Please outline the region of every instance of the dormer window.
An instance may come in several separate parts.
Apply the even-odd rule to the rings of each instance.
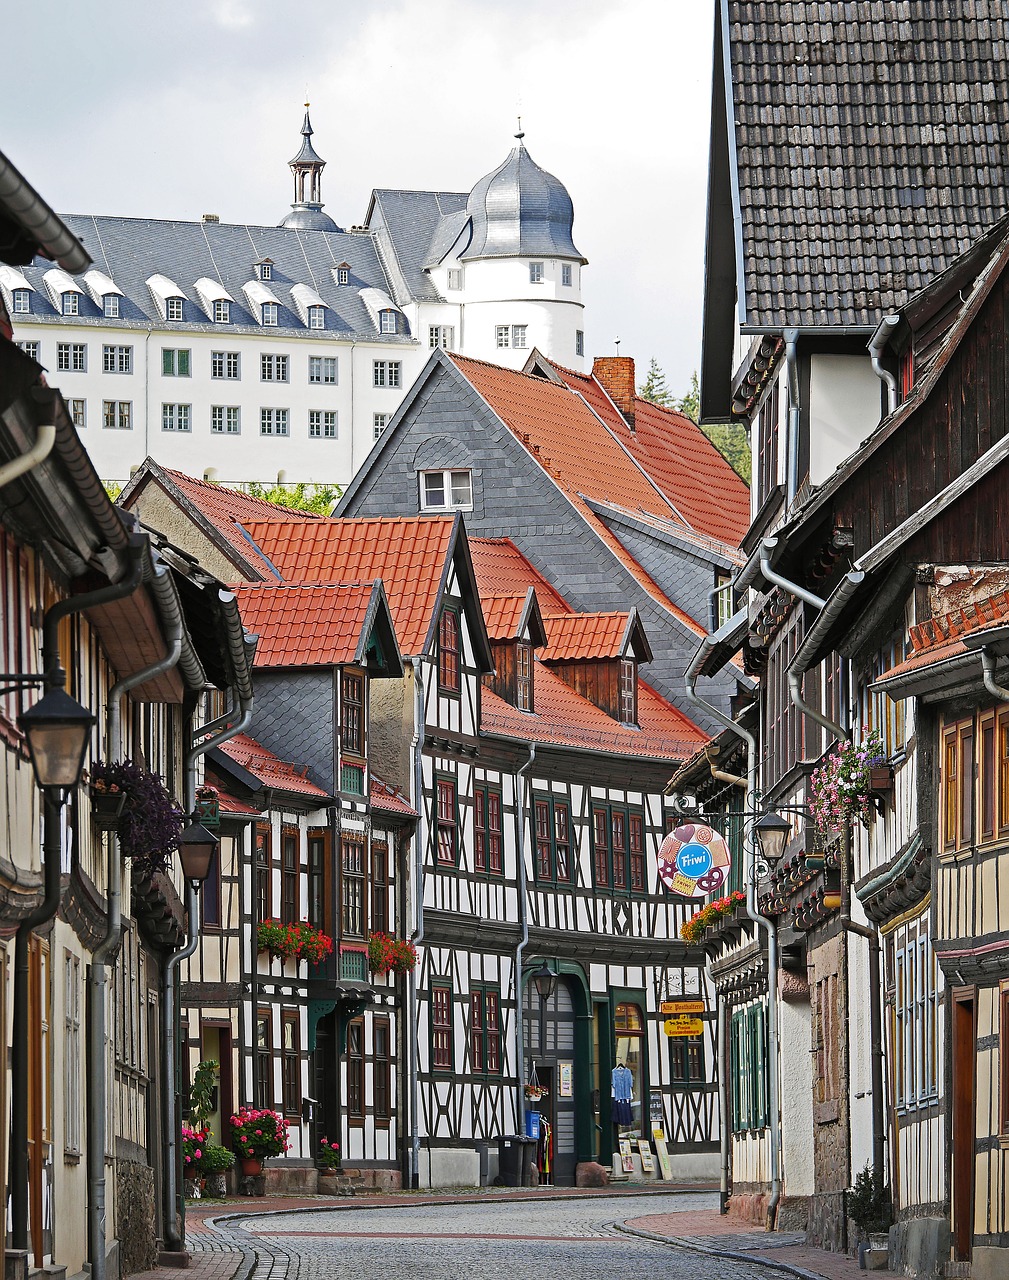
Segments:
[[[223,299],[216,299],[213,303],[213,323],[224,324],[230,323],[230,301]]]
[[[632,725],[637,723],[637,662],[632,659],[620,659],[620,719],[622,723]]]
[[[543,283],[545,278],[543,262],[529,262],[529,280],[530,284],[536,284]]]
[[[383,334],[394,334],[398,332],[398,313],[393,310],[384,310],[380,312],[380,332]]]
[[[62,305],[61,309],[63,316],[75,316],[79,314],[79,293],[71,291],[66,291],[61,296]]]
[[[533,712],[533,678],[532,645],[527,641],[518,641],[516,645],[516,705],[519,710]]]
[[[350,276],[350,271],[349,264],[345,263],[339,265],[335,270],[337,285],[345,285],[349,284]]]
[[[24,289],[18,289],[13,291],[12,296],[13,314],[29,314],[31,311],[30,294],[30,290]]]
[[[255,264],[255,270],[258,279],[262,281],[268,281],[272,279],[272,261],[267,258]]]
[[[275,327],[278,323],[278,307],[277,303],[267,302],[262,304],[262,322],[263,326]]]
[[[165,300],[166,320],[178,322],[183,320],[183,298],[179,297],[170,297]]]
[[[324,307],[315,305],[308,308],[308,328],[315,330],[321,330],[325,328],[325,324]]]
[[[115,294],[106,294],[103,298],[103,313],[106,318],[119,318],[120,314],[120,302],[119,295]]]

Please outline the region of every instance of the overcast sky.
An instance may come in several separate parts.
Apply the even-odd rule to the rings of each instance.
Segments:
[[[638,361],[639,382],[652,355],[663,365],[672,391],[685,391],[699,356],[713,6],[709,0],[326,0],[146,0],[35,0],[5,9],[7,48],[1,148],[58,211],[191,219],[212,211],[224,221],[275,224],[287,212],[292,196],[288,160],[297,151],[305,94],[310,98],[315,147],[328,162],[322,186],[327,210],[342,227],[362,222],[372,187],[468,190],[507,156],[520,113],[530,155],[565,183],[575,203],[575,242],[590,262],[584,278],[587,355],[613,353],[615,340]]]

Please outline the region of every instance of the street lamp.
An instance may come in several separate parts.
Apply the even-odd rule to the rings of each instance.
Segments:
[[[531,975],[540,999],[544,1004],[550,999],[556,987],[556,974],[550,967],[545,959],[540,968],[534,971]]]
[[[209,874],[215,849],[219,843],[218,838],[201,823],[194,814],[188,826],[184,829],[179,837],[179,854],[184,877],[197,894]]]
[[[18,723],[26,738],[30,757],[37,783],[41,789],[53,788],[68,789],[76,786],[81,776],[95,716],[61,688],[52,688],[34,705],[19,716]]]
[[[778,812],[770,811],[757,820],[753,827],[764,860],[773,871],[783,856],[786,844],[791,832],[791,823]]]

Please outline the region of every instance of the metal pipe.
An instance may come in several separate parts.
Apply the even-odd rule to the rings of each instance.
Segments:
[[[56,437],[56,426],[51,424],[38,425],[35,443],[23,454],[0,467],[0,489],[38,465],[51,453]]]
[[[771,558],[777,546],[777,537],[767,537],[762,540],[760,558],[760,571],[766,581],[778,586],[797,599],[819,610],[824,608],[826,603],[824,599],[778,574],[771,566]]]
[[[824,716],[819,710],[803,700],[802,682],[812,656],[816,651],[830,628],[846,607],[848,603],[865,579],[865,573],[860,570],[852,570],[847,573],[830,597],[822,606],[819,614],[797,650],[787,674],[790,695],[793,703],[802,713],[812,719],[834,737],[840,740],[848,740],[850,735],[848,729]]]
[[[746,779],[719,769],[711,753],[711,744],[709,743],[703,748],[712,779],[725,782],[745,789],[748,785]]]
[[[86,1056],[87,1096],[88,1250],[92,1280],[106,1280],[106,1196],[105,1163],[107,1090],[107,1043],[106,1010],[108,971],[107,962],[118,949],[121,935],[121,859],[118,835],[110,833],[108,837],[106,898],[108,907],[106,933],[93,954],[86,982],[87,1016]],[[175,666],[179,660],[182,648],[182,621],[180,613],[169,619],[167,630],[167,649],[164,658],[115,683],[108,695],[109,732],[108,757],[113,763],[122,757],[122,702],[127,692]],[[156,567],[155,578],[169,577],[168,568]]]
[[[888,415],[894,412],[897,407],[897,382],[894,374],[882,365],[882,355],[890,336],[900,322],[899,315],[890,315],[883,318],[868,343],[872,369],[876,375],[887,386]]]
[[[721,1117],[720,1134],[720,1172],[719,1211],[721,1215],[727,1214],[730,1191],[729,1184],[730,1142],[730,1126],[728,1122],[728,1102],[726,1045],[726,1005],[724,999],[717,999],[717,1057],[719,1113]]]
[[[419,1184],[419,1053],[417,1019],[417,983],[415,967],[409,973],[410,1081],[410,1146],[409,1181],[412,1189],[417,1189]],[[423,743],[424,703],[422,669],[423,658],[415,655],[411,660],[414,682],[414,732],[410,743],[413,756],[413,802],[418,814],[423,815]],[[424,833],[422,820],[418,824],[414,850],[413,887],[415,925],[411,939],[416,949],[423,942],[424,934],[423,883]]]
[[[788,394],[788,426],[786,440],[786,511],[790,510],[798,489],[798,459],[800,428],[800,388],[798,372],[797,353],[798,329],[788,328],[783,331],[784,340]]]
[[[517,889],[521,936],[516,948],[515,961],[516,1023],[516,1054],[518,1134],[525,1134],[524,1053],[525,1055],[522,970],[523,954],[529,938],[528,924],[527,881],[525,861],[525,807],[524,784],[525,776],[535,760],[536,743],[529,742],[529,758],[515,774]]]
[[[980,651],[985,688],[994,696],[1003,701],[1009,701],[1009,689],[997,682],[996,675],[996,657],[987,647],[982,647]]]
[[[162,969],[162,1077],[164,1084],[165,1143],[166,1149],[164,1189],[165,1207],[164,1235],[168,1251],[181,1251],[184,1247],[184,1204],[178,1194],[177,1163],[178,1158],[177,1067],[177,1012],[175,998],[175,981],[180,965],[196,951],[199,935],[198,896],[193,886],[186,883],[187,940],[184,946],[169,956]],[[244,731],[252,721],[253,698],[239,699],[241,714],[234,723],[209,736],[197,731],[200,740],[191,737],[184,764],[186,813],[192,813],[196,803],[196,761],[211,749]]]
[[[58,800],[44,792],[43,852],[44,868],[44,899],[19,925],[16,933],[12,1012],[11,1115],[9,1158],[12,1249],[26,1251],[28,1247],[29,1183],[28,1152],[28,1065],[29,938],[32,931],[53,918],[61,900],[61,833],[60,811],[66,799],[61,795]],[[46,690],[65,687],[66,674],[60,661],[58,638],[59,623],[64,617],[131,595],[141,581],[142,559],[147,547],[146,535],[131,535],[129,545],[129,569],[122,582],[62,600],[48,608],[43,618],[43,639],[42,656]]]

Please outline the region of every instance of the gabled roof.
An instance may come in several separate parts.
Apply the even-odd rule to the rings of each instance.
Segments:
[[[638,727],[623,725],[577,693],[549,668],[537,661],[535,665],[535,713],[519,711],[486,687],[482,691],[481,731],[486,734],[554,746],[588,749],[615,755],[669,761],[689,758],[707,737],[643,680],[638,682]]]
[[[146,485],[154,482],[187,514],[244,576],[255,578],[275,578],[276,574],[258,552],[241,528],[241,522],[269,519],[279,521],[312,521],[322,518],[312,513],[288,508],[209,481],[201,480],[162,466],[148,456],[123,490],[117,500],[122,507],[132,507]]]
[[[489,672],[494,666],[477,597],[476,582],[461,519],[457,516],[426,516],[391,518],[325,518],[309,522],[255,521],[243,526],[285,582],[318,583],[380,578],[384,584],[401,650],[407,657],[429,654],[435,638],[440,604],[452,563],[460,579],[478,667]]]
[[[547,635],[534,586],[530,585],[524,595],[520,593],[505,595],[481,595],[480,599],[488,634],[491,641],[517,640],[528,633],[534,648],[546,643]]]
[[[238,734],[215,749],[252,776],[254,781],[265,787],[308,799],[317,799],[321,802],[330,799],[329,794],[307,778],[307,768],[300,769],[292,763],[284,761],[247,734]]]
[[[524,595],[530,586],[535,588],[537,600],[541,608],[551,613],[570,611],[572,607],[533,566],[510,538],[470,537],[469,544],[481,598],[497,596]]]
[[[260,583],[233,587],[247,630],[259,636],[255,666],[265,668],[331,666],[368,663],[369,657],[381,656],[373,665],[373,676],[402,676],[403,669],[389,608],[381,580],[367,583]]]
[[[444,243],[450,236],[453,243],[465,221],[467,193],[378,189],[373,191],[365,223],[377,236],[385,258],[393,294],[399,304],[411,301],[438,301],[440,296],[425,268],[433,249],[447,250],[452,245]],[[445,222],[451,229],[446,233]]]
[[[416,819],[419,815],[399,790],[382,780],[372,771],[370,775],[370,802],[373,810],[378,810],[403,817]]]
[[[717,119],[712,122],[712,168],[728,164],[734,225],[719,232],[742,248],[743,262],[737,265],[741,321],[749,328],[872,326],[881,312],[899,305],[940,271],[1006,210],[1009,200],[1009,170],[1004,139],[1005,105],[1009,98],[1009,10],[993,0],[921,0],[897,8],[871,0],[819,7],[800,0],[720,0],[716,5],[716,77],[723,61],[724,77],[712,96],[729,126],[726,139],[716,149]]]
[[[632,655],[640,661],[651,661],[652,653],[636,610],[632,609],[628,612],[573,613],[545,616],[544,620],[547,630],[547,648],[538,656],[542,662],[560,662],[617,659]]]

